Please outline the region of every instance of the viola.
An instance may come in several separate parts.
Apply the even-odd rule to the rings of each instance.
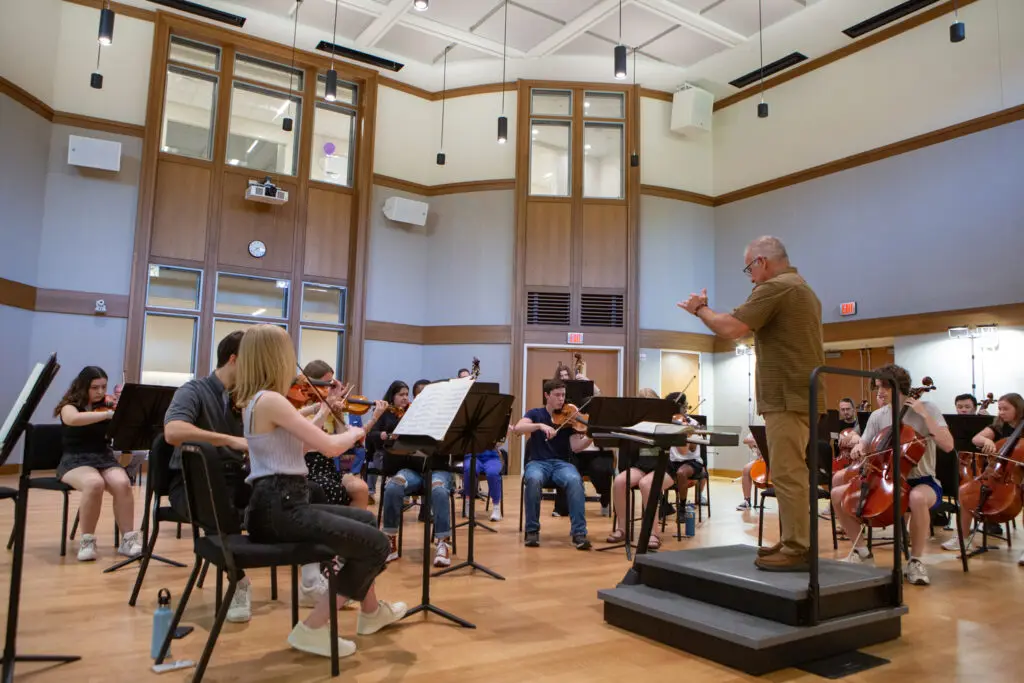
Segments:
[[[586,434],[589,424],[589,415],[580,412],[580,408],[571,403],[567,403],[551,417],[557,431],[567,424],[576,432],[582,434]]]
[[[851,450],[852,452],[852,445],[840,446],[836,455],[833,460],[832,473],[835,474],[849,467],[852,463]],[[839,433],[839,443],[843,442],[845,437],[856,434],[855,428],[848,428]]]
[[[986,398],[979,402],[978,407],[979,410],[986,410],[991,404],[996,402],[993,392],[989,392],[986,397]]]
[[[988,461],[984,469],[980,474],[961,485],[959,493],[961,509],[973,514],[975,519],[989,523],[1004,523],[1013,519],[1021,512],[1023,504],[1021,486],[1024,481],[1024,442],[1020,441],[1024,420],[1021,420],[1012,434],[996,443],[998,454],[986,456]]]
[[[848,487],[841,502],[845,511],[871,527],[878,528],[892,525],[895,519],[894,486],[900,486],[900,513],[905,514],[909,507],[909,487],[906,477],[926,452],[926,439],[907,424],[902,422],[899,435],[893,435],[891,426],[882,429],[869,445],[869,453],[865,454],[860,463],[852,465],[846,469]],[[925,377],[922,382],[924,386],[911,388],[908,396],[917,400],[923,394],[936,388],[930,377]],[[900,413],[901,422],[910,406],[904,404]],[[894,463],[894,454],[897,450],[899,454]]]
[[[402,407],[400,408],[392,404],[388,406],[388,411],[394,414],[400,419],[402,419],[407,410],[407,407]]]

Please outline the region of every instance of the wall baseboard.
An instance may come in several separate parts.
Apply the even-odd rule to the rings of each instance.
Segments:
[[[742,476],[742,471],[740,470],[725,469],[709,468],[708,472],[710,476],[721,478],[734,479]]]
[[[29,311],[82,315],[115,318],[128,318],[129,295],[96,293],[70,290],[40,288],[0,277],[0,304]],[[106,313],[98,313],[94,310],[97,299],[102,299],[106,305]]]

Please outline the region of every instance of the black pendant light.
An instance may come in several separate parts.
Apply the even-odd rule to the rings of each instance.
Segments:
[[[958,9],[956,0],[953,1],[954,16],[954,21],[949,28],[950,42],[955,43],[964,41],[966,37],[965,24],[958,19]]]
[[[508,122],[507,118],[504,114],[505,110],[505,86],[506,74],[507,52],[508,3],[508,0],[504,1],[504,27],[503,50],[502,100],[502,113],[498,119],[498,127],[497,142],[500,144],[506,144],[508,137]]]
[[[289,73],[289,94],[291,93],[295,68],[295,56],[296,50],[297,28],[299,11],[301,7],[302,0],[296,0],[294,16],[293,37],[293,46],[291,62],[291,69]],[[292,132],[294,124],[293,119],[289,116],[285,116],[282,122],[282,130],[286,132]],[[287,112],[287,105],[290,104],[290,96],[285,109]]]
[[[619,44],[614,47],[614,75],[616,79],[622,80],[627,78],[627,48],[622,42],[622,0],[619,0]]]
[[[115,14],[113,10],[108,6],[104,6],[101,10],[98,37],[98,42],[102,45],[108,45],[112,44],[113,38]]]
[[[444,127],[445,115],[446,93],[446,79],[447,57],[448,51],[452,46],[450,45],[445,47],[443,58],[443,68],[442,104],[441,116],[440,141],[439,151],[436,156],[436,165],[443,166],[446,162],[446,156],[444,152]]]
[[[332,48],[331,67],[327,73],[326,77],[325,100],[329,102],[334,102],[337,98],[338,75],[333,64],[334,53]],[[335,11],[333,29],[332,45],[336,45],[336,36],[337,22],[338,4],[339,0],[335,0]]]
[[[758,0],[759,16],[759,32],[760,54],[760,69],[759,73],[760,81],[760,91],[761,100],[757,108],[757,116],[760,118],[766,118],[770,115],[768,105],[764,100],[764,66],[763,43],[763,0]]]
[[[635,146],[636,144],[636,136],[634,136],[634,148],[630,156],[630,167],[638,167],[640,162],[640,158]],[[637,84],[636,81],[637,74],[636,63],[636,55],[638,48],[633,48],[633,85],[635,90]],[[633,116],[638,116],[640,112],[636,112]]]

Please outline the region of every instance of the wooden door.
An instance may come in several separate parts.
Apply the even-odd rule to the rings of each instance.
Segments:
[[[543,404],[542,384],[545,380],[553,378],[560,362],[572,369],[574,365],[573,353],[581,353],[586,366],[585,371],[588,378],[594,381],[604,396],[619,396],[618,372],[619,350],[595,350],[576,347],[554,348],[541,347],[528,349],[526,364],[526,394],[524,398],[524,411]]]
[[[826,366],[860,370],[871,370],[891,362],[893,358],[891,347],[882,346],[859,349],[853,349],[827,352],[826,357]],[[837,409],[839,400],[850,397],[857,404],[866,398],[874,409],[873,393],[869,380],[841,375],[825,375],[824,382],[828,409]]]
[[[693,353],[674,351],[661,351],[661,396],[665,397],[669,394],[676,391],[684,391],[690,406],[696,406],[702,397],[700,391],[700,355]],[[702,414],[703,406],[697,410],[695,414]]]

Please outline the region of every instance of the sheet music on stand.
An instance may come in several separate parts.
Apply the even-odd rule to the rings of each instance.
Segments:
[[[396,437],[428,437],[441,442],[445,437],[475,380],[470,377],[428,384],[412,403],[393,432]]]

